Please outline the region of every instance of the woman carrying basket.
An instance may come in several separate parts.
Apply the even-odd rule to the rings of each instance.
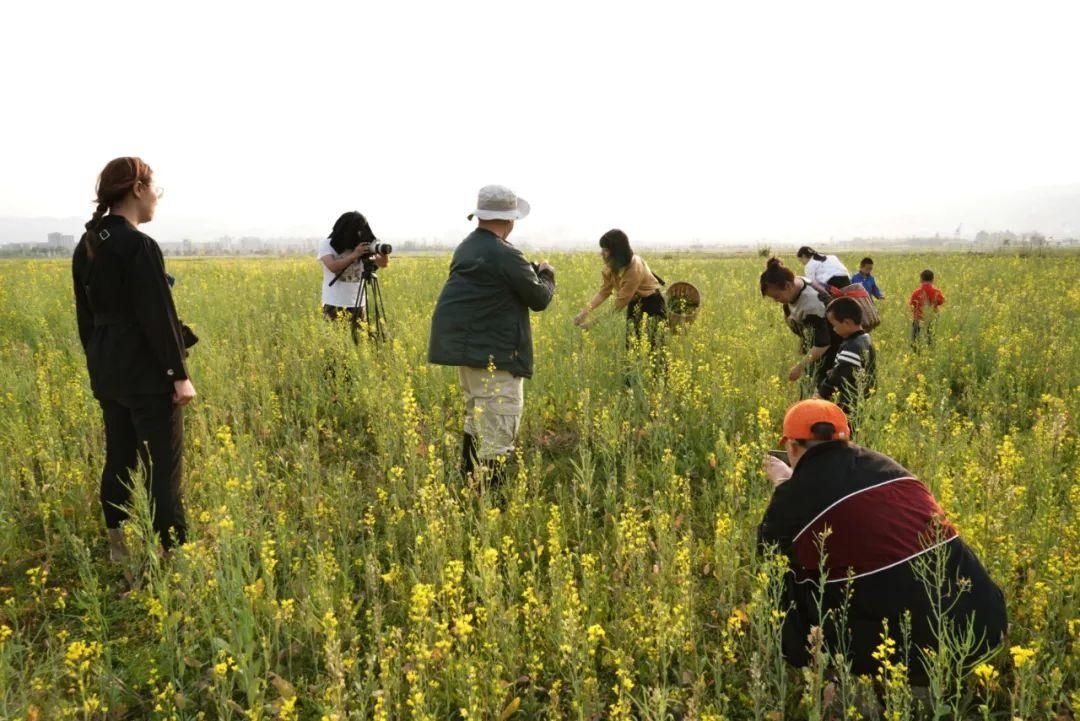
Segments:
[[[605,266],[602,272],[602,285],[597,293],[574,319],[575,325],[587,329],[592,323],[586,321],[590,313],[602,304],[614,293],[615,312],[625,307],[628,327],[627,334],[627,347],[639,336],[642,323],[646,327],[650,344],[655,345],[657,328],[661,319],[667,319],[666,303],[660,289],[664,282],[651,271],[643,258],[633,252],[626,234],[619,229],[611,229],[601,237],[599,243]]]

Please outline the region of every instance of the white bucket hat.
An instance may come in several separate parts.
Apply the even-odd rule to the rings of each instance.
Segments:
[[[524,218],[530,213],[530,205],[526,200],[517,196],[509,188],[499,185],[489,185],[479,189],[476,209],[467,216],[470,221],[475,217],[481,220],[515,220]]]

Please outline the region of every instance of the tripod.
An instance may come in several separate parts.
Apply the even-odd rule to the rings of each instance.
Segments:
[[[386,323],[385,306],[377,273],[377,269],[372,259],[363,259],[363,269],[355,306],[357,311],[352,317],[351,331],[354,343],[359,343],[358,326],[362,314],[366,315],[369,336],[381,341],[385,341],[387,337],[386,330]]]
[[[367,310],[365,319],[368,323],[368,336],[383,341],[387,340],[385,306],[377,274],[377,268],[371,257],[361,258],[362,266],[361,281],[358,288],[354,311],[351,315],[351,332],[354,343],[359,343],[359,324],[362,314]],[[343,269],[327,284],[333,286],[349,268]]]

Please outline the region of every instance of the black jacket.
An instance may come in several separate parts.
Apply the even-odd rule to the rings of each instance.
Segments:
[[[876,352],[869,333],[860,329],[840,343],[832,366],[818,387],[818,393],[823,399],[834,400],[849,416],[856,408],[858,403],[876,384]]]
[[[75,249],[72,264],[77,321],[80,340],[86,354],[91,386],[96,397],[110,399],[172,392],[174,381],[188,378],[185,362],[186,348],[197,340],[177,317],[160,249],[156,242],[119,216],[105,216],[94,242],[94,259],[89,259],[84,239]]]
[[[548,271],[539,274],[519,250],[490,231],[478,228],[459,245],[452,258],[449,276],[437,302],[432,319],[428,359],[435,364],[484,368],[492,363],[497,370],[505,370],[517,377],[531,377],[533,372],[532,341],[529,311],[542,311],[550,304],[554,291],[554,275]]]
[[[888,621],[890,634],[899,643],[901,622],[906,610],[912,614],[911,641],[917,646],[936,648],[934,601],[919,571],[924,564],[940,562],[941,576],[929,587],[942,598],[946,618],[963,629],[970,622],[980,641],[972,651],[974,656],[1000,644],[1007,625],[1004,597],[973,552],[961,539],[926,486],[891,458],[852,444],[833,442],[807,449],[790,479],[776,488],[759,529],[759,543],[775,545],[788,557],[791,571],[785,579],[783,649],[787,659],[798,667],[809,663],[807,636],[815,625],[823,628],[828,646],[838,649],[837,614],[846,606],[848,653],[855,672],[873,674],[879,663],[871,657],[880,640],[883,619]],[[913,682],[925,683],[925,674],[915,649],[911,649]],[[819,618],[817,608],[819,592],[829,618]],[[819,577],[827,578],[819,591]]]

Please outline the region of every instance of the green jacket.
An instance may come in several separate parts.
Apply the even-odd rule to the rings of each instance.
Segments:
[[[555,288],[554,275],[549,270],[538,274],[533,266],[518,249],[488,230],[476,229],[458,246],[451,262],[450,273],[438,300],[432,319],[428,359],[433,364],[483,368],[492,363],[496,369],[508,371],[516,377],[531,377],[533,372],[532,343],[529,310],[542,311],[550,304]]]

